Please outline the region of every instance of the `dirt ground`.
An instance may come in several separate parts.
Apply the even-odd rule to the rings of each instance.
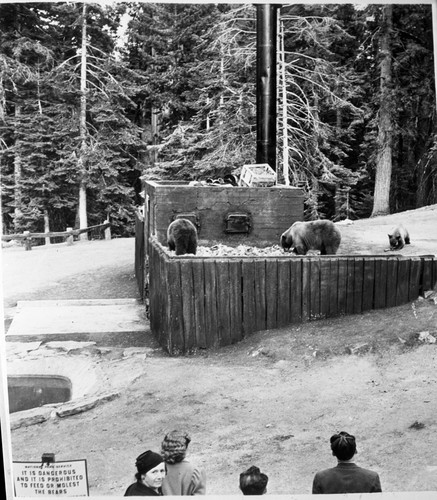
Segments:
[[[269,475],[268,494],[310,494],[313,475],[317,470],[335,465],[329,449],[329,436],[336,431],[345,430],[356,435],[358,447],[357,464],[379,471],[383,491],[437,491],[437,344],[417,340],[421,331],[437,337],[437,305],[430,300],[420,299],[404,306],[357,315],[311,322],[276,330],[259,332],[234,345],[192,356],[173,358],[166,355],[151,337],[146,338],[144,347],[128,350],[121,348],[84,350],[69,355],[91,359],[103,374],[102,381],[119,392],[119,397],[81,414],[14,430],[11,434],[13,461],[39,461],[44,452],[55,453],[57,460],[87,459],[90,495],[122,496],[127,486],[133,481],[135,456],[148,449],[158,450],[165,432],[174,428],[185,428],[192,436],[189,458],[207,471],[207,494],[238,494],[239,473],[254,464]],[[138,297],[133,267],[134,239],[119,240],[77,243],[71,247],[59,245],[26,252],[21,248],[4,248],[2,253],[5,312],[12,310],[17,300]],[[437,209],[435,205],[418,210],[341,225],[342,236],[341,253],[383,253],[388,247],[387,231],[401,219],[410,232],[412,243],[399,252],[404,255],[437,255]]]

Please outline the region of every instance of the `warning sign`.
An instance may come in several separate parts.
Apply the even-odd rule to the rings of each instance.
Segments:
[[[13,476],[14,480],[15,496],[20,497],[31,497],[56,495],[67,496],[89,496],[86,460],[73,460],[75,461],[49,463],[23,462],[13,462]]]

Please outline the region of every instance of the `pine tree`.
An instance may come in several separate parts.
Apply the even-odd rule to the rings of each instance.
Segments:
[[[66,226],[74,227],[78,204],[78,190],[80,182],[77,166],[81,152],[87,167],[86,178],[88,193],[88,223],[92,225],[101,223],[110,215],[115,234],[132,234],[133,229],[135,189],[141,170],[137,160],[146,148],[139,130],[129,118],[134,107],[131,97],[142,83],[139,75],[126,67],[114,56],[114,38],[121,9],[113,10],[90,5],[88,17],[89,53],[86,124],[87,140],[85,147],[81,143],[79,124],[80,92],[80,68],[78,50],[80,43],[80,6],[69,4],[42,4],[41,8],[33,4],[24,8],[23,18],[32,20],[27,33],[38,40],[38,44],[30,41],[26,54],[26,64],[13,51],[7,52],[9,46],[18,47],[12,31],[4,31],[3,56],[15,70],[21,65],[24,85],[17,77],[8,79],[4,88],[2,133],[4,138],[2,160],[3,188],[2,204],[6,211],[5,223],[10,227],[14,207],[13,190],[15,185],[14,160],[20,157],[22,206],[21,229],[41,230],[48,217],[52,230],[65,230]],[[10,15],[18,20],[17,7]],[[40,29],[34,19],[43,19]],[[42,53],[50,55],[43,64]],[[16,118],[14,109],[21,109]]]
[[[0,8],[0,58],[1,72],[0,89],[1,103],[0,124],[2,152],[1,156],[3,223],[7,228],[11,226],[17,232],[28,228],[31,221],[41,213],[36,207],[36,202],[31,202],[32,192],[31,186],[36,183],[33,174],[39,164],[45,160],[45,140],[40,137],[35,138],[35,144],[30,159],[26,153],[27,142],[34,131],[33,125],[29,130],[29,113],[36,114],[35,127],[38,136],[39,119],[42,115],[43,85],[43,74],[51,65],[53,54],[44,44],[48,37],[43,28],[44,24],[37,9],[24,5],[2,4]]]
[[[392,58],[391,41],[393,26],[393,6],[390,4],[383,7],[382,21],[380,39],[380,49],[379,51],[381,60],[380,67],[380,102],[377,145],[378,151],[377,155],[374,200],[372,216],[383,215],[387,215],[390,211],[389,201],[392,166],[393,124],[394,118],[392,112],[393,107],[392,90]]]
[[[348,56],[356,45],[355,35],[348,32],[355,13],[352,6],[289,6],[281,10],[281,26],[284,50],[282,74],[285,81],[281,83],[287,92],[281,94],[280,107],[285,106],[287,120],[282,122],[280,128],[283,138],[286,132],[288,153],[285,157],[288,164],[284,169],[283,158],[279,155],[280,169],[289,175],[291,184],[303,187],[306,192],[306,218],[311,219],[324,217],[339,218],[334,201],[336,187],[343,189],[354,186],[359,175],[349,167],[348,157],[355,134],[354,123],[362,118],[362,112],[354,103],[358,96],[357,87],[360,79],[349,62]],[[342,20],[349,16],[348,25],[344,26]],[[279,140],[279,150],[285,146]]]
[[[391,155],[392,171],[390,183],[384,196],[389,199],[389,212],[395,212],[413,208],[423,204],[420,195],[425,177],[432,184],[433,174],[422,177],[423,167],[432,169],[433,163],[427,161],[428,152],[432,146],[432,138],[435,121],[435,102],[431,6],[427,5],[393,5],[392,26],[390,41],[391,55],[391,84],[387,91],[391,117]],[[378,36],[381,31],[383,8],[378,6],[370,6],[364,11],[367,17],[367,25],[363,35],[362,51],[357,59],[362,71],[366,76],[363,88],[365,95],[362,106],[366,115],[361,142],[361,153],[357,160],[361,164],[362,178],[357,186],[367,199],[366,208],[361,215],[369,216],[374,201],[369,194],[373,193],[378,154],[377,142],[378,132],[378,121],[381,99],[381,89],[374,83],[379,82],[380,71],[379,60]]]

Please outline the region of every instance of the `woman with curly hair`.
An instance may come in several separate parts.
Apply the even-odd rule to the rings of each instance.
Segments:
[[[185,432],[175,430],[168,433],[163,439],[161,452],[166,465],[166,475],[162,484],[162,490],[164,495],[179,496],[206,495],[206,477],[205,472],[191,463],[186,458],[187,447],[191,440],[190,436]]]

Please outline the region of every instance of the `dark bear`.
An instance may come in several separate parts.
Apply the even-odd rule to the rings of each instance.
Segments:
[[[390,250],[399,250],[403,248],[405,244],[410,244],[410,239],[408,231],[401,225],[399,225],[393,230],[391,234],[388,234],[390,246]]]
[[[287,251],[291,250],[298,255],[306,255],[309,250],[319,250],[321,255],[336,254],[341,241],[341,234],[338,228],[331,221],[325,220],[317,220],[306,222],[296,222],[286,231],[282,234],[280,242],[283,249]]]
[[[169,226],[167,232],[167,242],[169,249],[176,252],[176,255],[192,254],[196,254],[198,241],[197,230],[194,224],[189,219],[180,218],[173,221]]]

